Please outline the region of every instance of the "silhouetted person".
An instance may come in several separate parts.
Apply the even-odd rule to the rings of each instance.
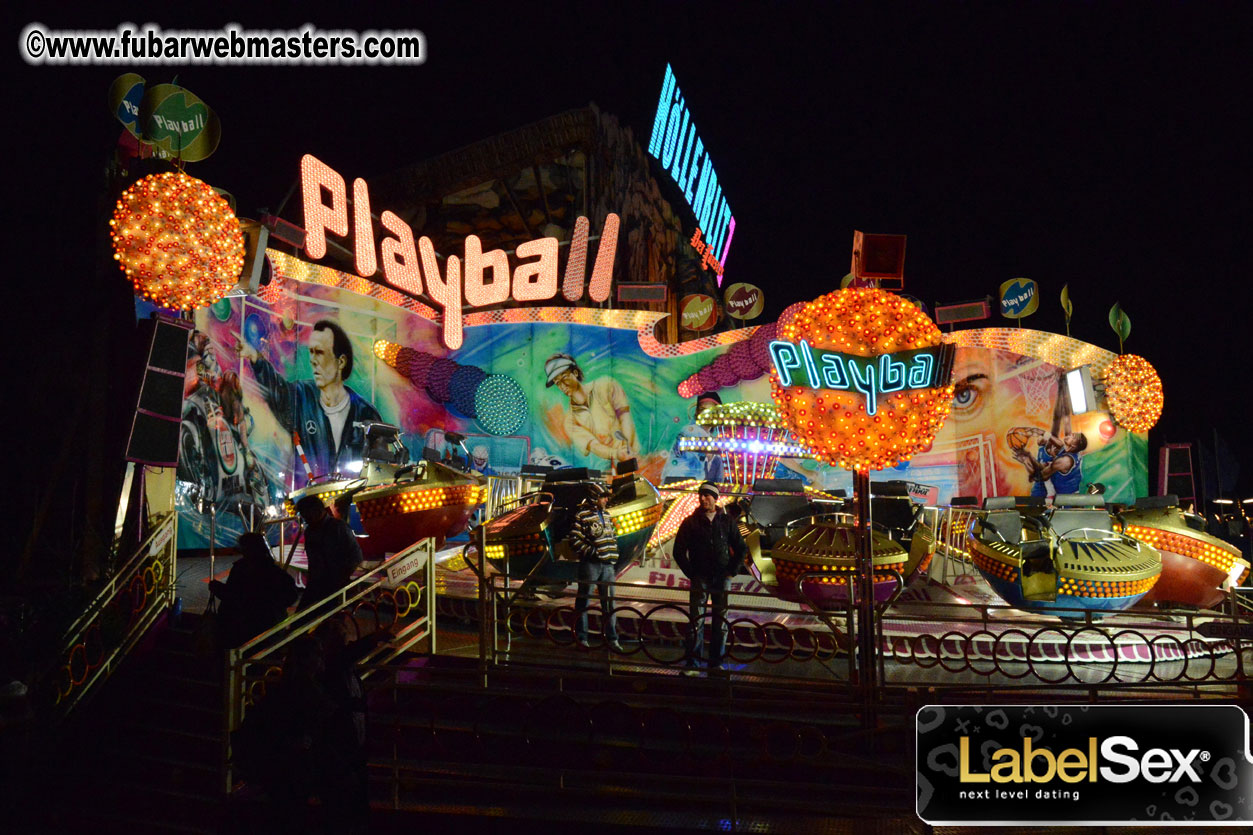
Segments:
[[[304,540],[308,564],[307,584],[299,608],[304,609],[344,587],[351,581],[352,573],[362,561],[362,553],[355,535],[346,522],[333,516],[317,496],[309,495],[297,501],[296,510],[305,522]]]
[[[218,617],[218,637],[220,645],[225,648],[236,648],[286,618],[288,607],[295,603],[298,595],[294,579],[273,561],[269,545],[260,533],[244,533],[237,539],[237,547],[242,557],[232,565],[226,583],[211,579],[209,591],[221,601]]]

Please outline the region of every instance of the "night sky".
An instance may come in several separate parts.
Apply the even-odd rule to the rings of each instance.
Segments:
[[[936,3],[908,4],[693,4],[538,4],[406,4],[393,10],[318,10],[315,4],[199,14],[180,9],[67,12],[41,5],[18,14],[10,26],[9,97],[9,271],[10,417],[54,434],[66,431],[65,405],[87,387],[84,358],[94,351],[92,320],[130,298],[123,275],[99,267],[103,170],[121,129],[105,106],[108,84],[119,73],[134,70],[152,82],[177,79],[217,111],[224,129],[217,154],[187,171],[233,193],[244,216],[276,208],[297,177],[300,155],[311,152],[348,177],[372,177],[592,101],[630,126],[646,145],[666,62],[671,63],[737,222],[726,278],[763,287],[768,316],[833,289],[848,270],[853,230],[907,234],[906,291],[930,303],[983,298],[1010,277],[1033,277],[1041,288],[1040,310],[1025,326],[1062,331],[1059,291],[1068,282],[1075,310],[1072,335],[1117,351],[1106,313],[1119,301],[1132,319],[1127,351],[1148,357],[1164,379],[1166,415],[1150,436],[1151,473],[1159,443],[1222,436],[1242,464],[1243,496],[1253,490],[1253,446],[1248,431],[1251,278],[1249,124],[1253,7],[1246,3]],[[220,26],[421,29],[427,37],[429,62],[418,67],[26,66],[15,49],[18,32],[32,20],[56,29],[110,28],[123,21],[174,28]],[[23,442],[14,466],[25,467],[47,451]]]

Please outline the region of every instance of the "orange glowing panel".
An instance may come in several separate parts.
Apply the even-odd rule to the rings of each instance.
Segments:
[[[589,228],[590,224],[587,218],[581,216],[576,219],[575,227],[573,231],[563,286],[563,295],[568,301],[575,302],[582,298],[585,281],[586,257],[588,245]]]
[[[349,230],[346,187],[344,179],[339,173],[311,155],[306,154],[301,161],[305,232],[305,250],[310,257],[316,260],[325,256],[327,249],[326,231],[330,231],[340,237],[347,237]],[[332,198],[329,206],[322,199],[324,189]]]
[[[383,271],[385,280],[390,284],[410,294],[417,295],[422,294],[422,281],[420,268],[411,227],[391,211],[384,211],[380,219],[384,228],[397,237],[384,238],[381,245],[383,258]]]
[[[518,302],[541,301],[553,298],[557,292],[559,241],[552,236],[523,243],[516,248],[516,255],[520,258],[538,257],[538,261],[521,263],[513,274],[512,296]]]
[[[372,276],[377,270],[377,261],[375,252],[374,237],[367,183],[358,177],[353,184],[354,238],[355,266],[358,274],[363,277]],[[410,262],[416,264],[416,257]]]
[[[782,386],[777,368],[771,371],[772,396],[797,440],[819,458],[834,466],[861,471],[890,468],[929,447],[951,410],[953,385],[899,390],[878,396],[877,408],[867,408],[867,397],[862,392],[794,385]],[[817,349],[868,358],[938,347],[943,342],[939,329],[924,313],[904,298],[881,290],[851,288],[830,293],[802,306],[779,329],[779,339],[790,342],[804,341]]]
[[[426,277],[428,293],[444,311],[443,320],[443,342],[446,347],[453,350],[460,348],[463,342],[461,307],[461,264],[457,256],[450,256],[446,259],[445,274],[441,276],[433,245],[428,237],[423,236],[418,240],[423,271]]]
[[[596,302],[603,302],[610,297],[614,256],[620,222],[617,214],[609,213],[606,217],[598,249],[597,259],[594,266],[588,291],[589,297]]]
[[[464,291],[467,304],[472,307],[483,307],[503,303],[510,297],[510,272],[508,258],[505,251],[498,249],[483,253],[481,239],[475,235],[468,235],[465,240],[464,281]],[[486,273],[490,270],[492,276],[490,281],[486,280]]]

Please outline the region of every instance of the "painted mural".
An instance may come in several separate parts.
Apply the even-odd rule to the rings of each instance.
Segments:
[[[364,438],[359,423],[378,420],[398,426],[412,459],[433,458],[498,476],[516,475],[524,465],[583,466],[602,471],[634,458],[645,476],[658,484],[675,479],[719,477],[716,457],[677,450],[679,436],[701,434],[695,418],[698,396],[678,394],[685,379],[708,380],[721,402],[769,400],[769,382],[751,350],[755,327],[670,347],[645,337],[650,314],[576,307],[497,311],[468,318],[463,347],[453,353],[443,348],[432,319],[335,286],[281,278],[269,304],[253,297],[227,299],[196,313],[189,351],[179,473],[180,548],[207,547],[211,513],[218,545],[224,546],[265,513],[274,514],[288,492],[324,475],[359,471]],[[955,496],[1038,495],[1081,491],[1094,482],[1105,483],[1109,500],[1128,502],[1147,492],[1147,440],[1118,427],[1105,412],[1071,415],[1058,367],[1004,350],[962,346],[957,354],[953,413],[929,450],[891,470],[872,473],[873,480],[900,479],[927,486],[940,504]],[[780,463],[775,477],[799,478],[822,489],[851,491],[852,474],[814,461],[792,459]],[[702,370],[733,366],[740,372],[721,376]]]

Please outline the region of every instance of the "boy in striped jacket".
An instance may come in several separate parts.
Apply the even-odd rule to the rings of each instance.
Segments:
[[[578,595],[575,608],[577,641],[580,648],[588,649],[588,610],[592,585],[597,585],[601,607],[604,637],[609,647],[616,652],[624,652],[617,635],[612,582],[616,579],[615,565],[618,558],[616,534],[612,520],[606,510],[611,492],[603,486],[595,483],[591,485],[592,500],[580,506],[569,539],[573,551],[579,556],[578,579]]]

